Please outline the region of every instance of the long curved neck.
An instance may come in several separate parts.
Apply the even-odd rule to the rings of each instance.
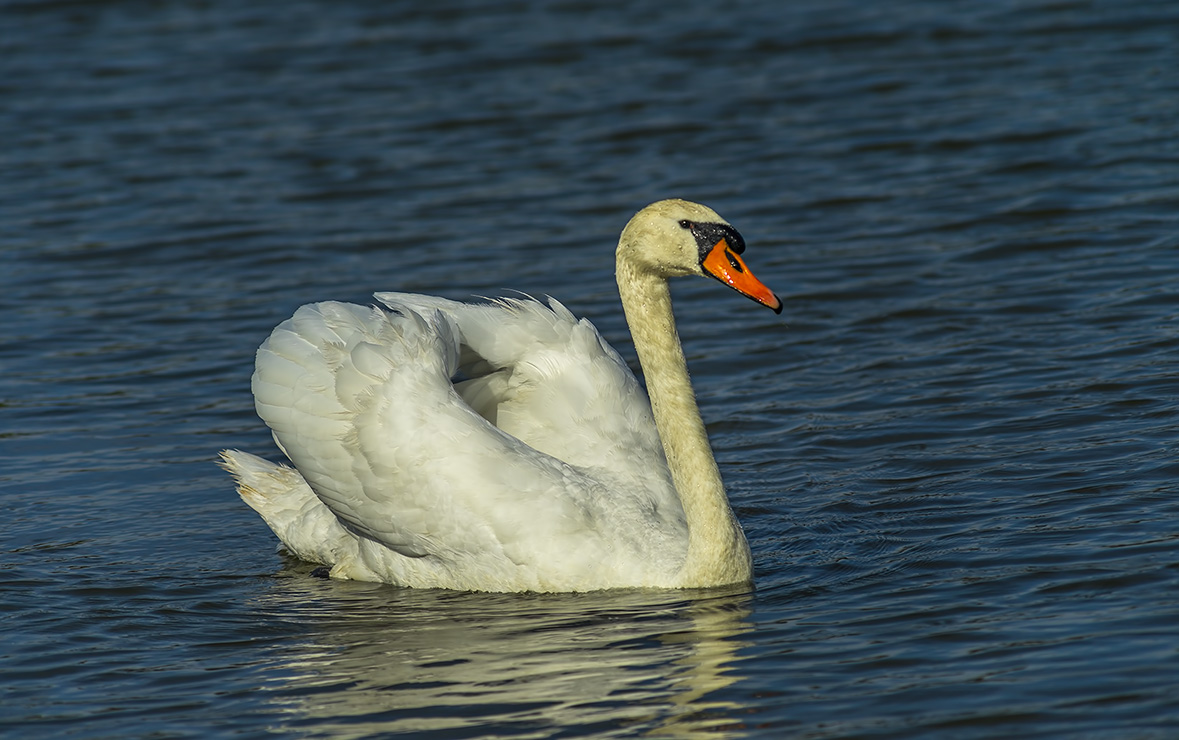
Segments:
[[[617,264],[617,278],[620,295],[635,347],[645,377],[655,422],[667,459],[673,481],[682,503],[689,531],[688,552],[680,577],[684,587],[702,587],[746,582],[752,579],[751,555],[745,536],[731,510],[697,405],[674,320],[669,287],[666,279],[646,273],[620,257]]]

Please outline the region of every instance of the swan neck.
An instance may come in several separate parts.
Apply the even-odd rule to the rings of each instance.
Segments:
[[[697,404],[672,312],[672,303],[667,279],[640,270],[620,256],[617,265],[617,277],[620,295],[638,358],[644,374],[655,422],[665,453],[673,482],[682,503],[689,531],[688,553],[681,574],[684,587],[704,587],[750,581],[752,576],[751,557],[746,539],[730,507]]]

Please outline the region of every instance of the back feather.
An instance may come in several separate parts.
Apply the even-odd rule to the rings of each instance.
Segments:
[[[451,573],[456,588],[499,580],[542,590],[619,580],[620,569],[638,586],[678,567],[675,542],[682,540],[685,526],[644,394],[625,364],[588,322],[576,320],[563,306],[511,299],[475,306],[421,296],[377,295],[390,310],[335,303],[304,305],[259,348],[253,386],[258,412],[315,495],[358,540],[355,569],[386,574],[394,582],[444,584]]]

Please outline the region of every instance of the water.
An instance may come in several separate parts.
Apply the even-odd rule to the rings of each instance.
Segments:
[[[713,3],[247,3],[0,3],[0,502],[0,614],[0,733],[17,737],[429,737],[1167,738],[1179,734],[1179,520],[1174,440],[1179,439],[1179,293],[1179,10],[1171,2],[739,2],[722,11]],[[753,592],[482,596],[313,579],[309,567],[275,553],[273,538],[211,462],[222,446],[275,454],[247,394],[253,348],[300,303],[331,298],[364,302],[372,290],[426,291],[457,298],[516,290],[557,296],[633,357],[610,276],[616,232],[647,201],[674,195],[709,202],[744,232],[750,265],[787,300],[782,318],[701,279],[675,287],[680,328],[721,468],[754,550],[758,584]]]

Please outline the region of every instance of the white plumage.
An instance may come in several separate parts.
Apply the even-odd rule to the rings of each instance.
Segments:
[[[587,320],[578,320],[558,301],[506,300],[471,305],[417,294],[377,293],[381,308],[330,302],[304,306],[275,330],[258,351],[252,386],[257,410],[295,469],[237,451],[222,452],[224,466],[237,477],[242,498],[261,515],[293,555],[330,566],[333,577],[381,581],[407,586],[496,591],[574,591],[618,587],[693,587],[747,581],[751,575],[748,547],[730,510],[696,408],[671,317],[666,276],[707,272],[778,311],[778,300],[749,274],[736,255],[743,247],[739,235],[710,209],[683,201],[661,201],[638,213],[625,230],[617,252],[620,288],[655,409],[624,362]],[[716,252],[730,271],[717,275]]]

